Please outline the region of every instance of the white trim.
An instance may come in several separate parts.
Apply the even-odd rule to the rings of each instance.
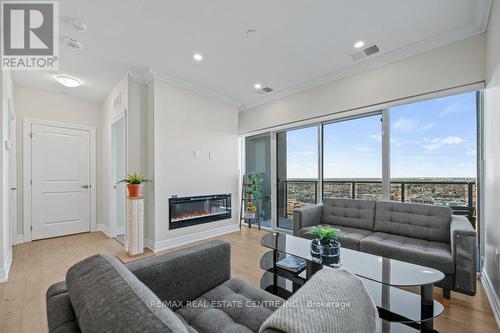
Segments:
[[[372,58],[368,58],[352,65],[290,87],[282,89],[274,93],[242,104],[239,108],[240,111],[248,110],[271,102],[286,97],[296,94],[348,77],[394,62],[458,41],[484,32],[485,31],[474,24],[469,25],[416,43],[379,55]]]
[[[230,224],[232,225],[220,227],[208,230],[190,234],[177,237],[161,241],[155,242],[152,250],[156,253],[162,251],[166,250],[198,241],[222,235],[239,231],[239,228],[237,224]],[[151,248],[150,240],[146,240],[146,247]]]
[[[493,313],[497,323],[498,328],[500,329],[500,300],[495,290],[489,277],[484,268],[481,274],[481,281],[483,285],[486,294],[491,307]]]
[[[23,208],[23,234],[24,242],[31,242],[32,238],[31,227],[31,187],[30,183],[31,179],[31,158],[32,154],[30,132],[33,124],[67,128],[79,130],[89,131],[90,141],[90,171],[90,190],[90,231],[96,231],[96,170],[96,127],[77,124],[51,121],[37,119],[26,117],[22,117],[23,125],[22,123],[23,130],[22,134],[23,142],[23,156],[22,160],[23,170],[23,174],[22,178],[23,198],[22,202]]]
[[[238,107],[242,105],[242,102],[236,99],[217,92],[208,88],[201,87],[191,83],[171,76],[167,74],[158,72],[151,70],[142,77],[132,73],[132,77],[137,81],[144,84],[148,84],[152,79],[157,80],[165,82],[191,91],[220,101],[229,104],[233,105]]]
[[[5,264],[3,268],[0,268],[0,283],[4,283],[8,281],[8,277],[10,272],[10,270],[12,263],[12,252],[11,250],[9,256],[7,259]]]
[[[14,245],[18,245],[19,244],[24,243],[24,239],[23,234],[17,234],[15,238],[14,239]]]
[[[97,231],[99,231],[105,234],[107,237],[111,238],[115,237],[111,234],[110,229],[107,225],[101,224],[97,224]]]
[[[154,241],[150,239],[144,239],[144,246],[152,251],[154,251]]]

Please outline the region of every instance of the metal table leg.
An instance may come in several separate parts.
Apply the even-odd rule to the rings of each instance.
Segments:
[[[428,284],[430,285],[425,285],[421,286],[421,315],[426,317],[430,315],[431,318],[434,311],[433,288],[433,284]],[[421,322],[421,332],[434,332],[433,325],[433,318],[425,321]]]

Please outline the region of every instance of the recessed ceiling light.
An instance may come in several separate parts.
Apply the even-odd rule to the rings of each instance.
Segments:
[[[363,42],[365,41],[357,41],[354,45],[355,48],[359,48],[363,47],[365,43]]]
[[[53,77],[61,84],[67,87],[77,87],[83,84],[83,82],[77,78],[69,76],[70,75],[57,75]]]
[[[261,89],[262,88],[262,84],[260,83],[255,83],[254,85],[254,89]]]
[[[193,55],[193,59],[196,61],[201,62],[203,59],[203,55],[199,54],[200,53],[196,53]]]

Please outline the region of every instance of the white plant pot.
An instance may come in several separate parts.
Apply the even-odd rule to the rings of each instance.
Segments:
[[[249,219],[255,219],[256,213],[257,212],[244,211],[244,218]]]

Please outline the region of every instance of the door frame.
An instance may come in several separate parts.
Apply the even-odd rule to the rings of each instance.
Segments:
[[[110,189],[109,198],[109,204],[110,232],[112,237],[116,237],[118,235],[118,231],[117,218],[115,209],[116,203],[116,192],[113,187],[117,185],[114,183],[115,162],[114,158],[115,146],[115,142],[113,136],[113,126],[117,124],[119,121],[123,120],[124,132],[125,163],[125,173],[128,174],[128,147],[127,114],[126,110],[123,110],[114,117],[109,124],[109,147],[110,151],[108,156],[110,156],[108,173]],[[126,237],[127,227],[127,219],[124,226],[125,235]],[[124,215],[127,217],[127,210]]]
[[[23,236],[24,242],[31,242],[32,238],[31,226],[32,224],[32,217],[31,213],[32,209],[32,188],[31,184],[32,164],[31,127],[34,124],[73,129],[78,130],[88,131],[90,136],[90,190],[90,232],[97,231],[96,224],[96,127],[77,124],[51,121],[37,119],[26,117],[22,118],[23,124],[22,131],[23,145],[22,160],[23,168],[22,172],[23,174],[22,180],[23,196],[22,204],[23,208]]]

